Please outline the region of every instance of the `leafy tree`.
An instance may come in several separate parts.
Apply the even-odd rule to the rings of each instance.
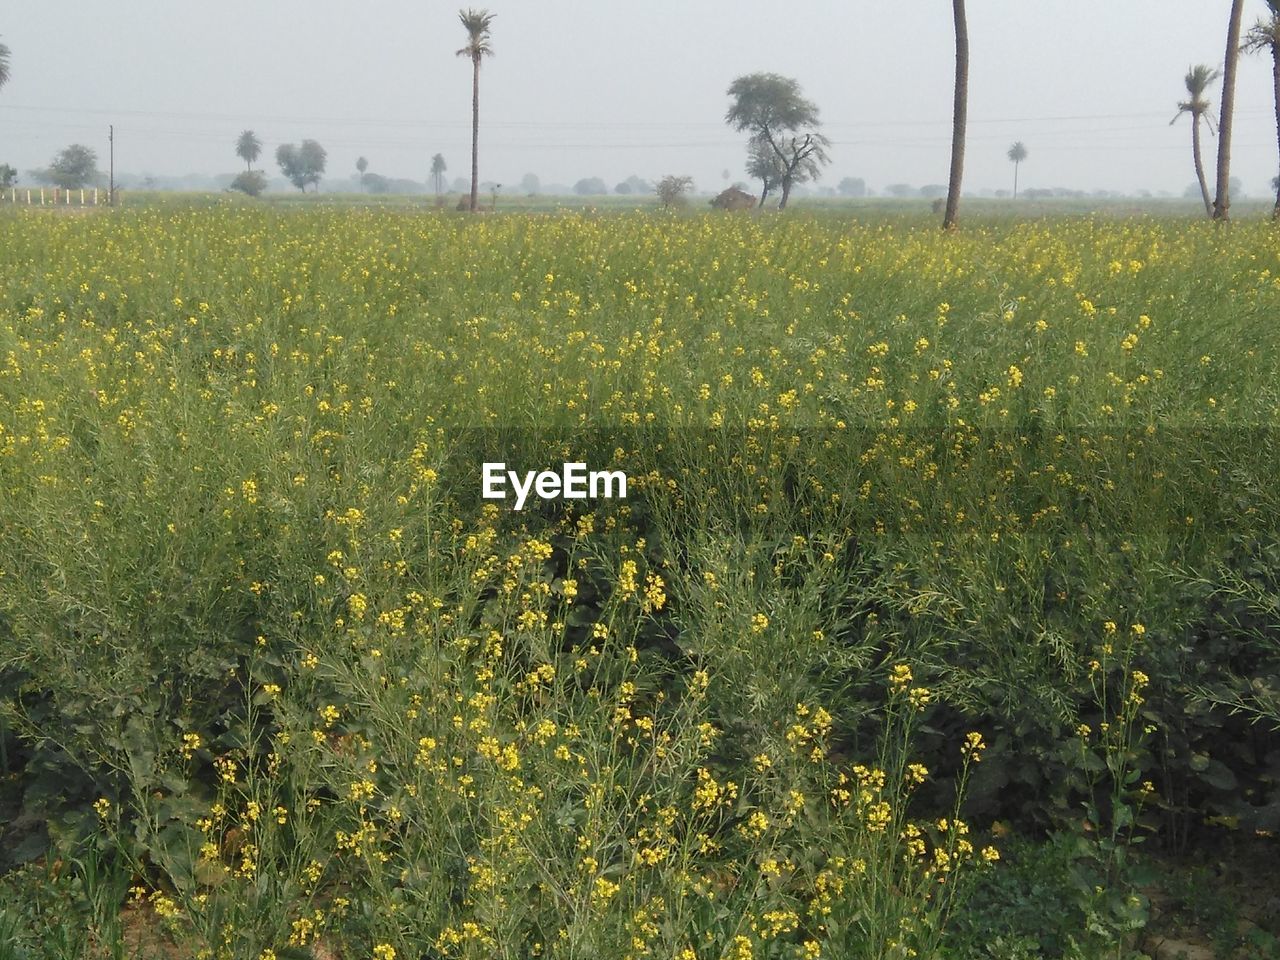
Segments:
[[[361,186],[364,190],[366,183],[366,172],[370,163],[364,156],[360,156],[356,162],[356,168],[358,172]]]
[[[598,177],[580,179],[574,186],[574,192],[579,195],[603,195],[609,192],[608,188],[604,181]]]
[[[664,207],[668,208],[678,205],[683,205],[686,201],[685,194],[693,187],[693,179],[689,176],[681,176],[667,175],[659,182],[656,188],[656,192]]]
[[[243,193],[251,197],[257,197],[266,189],[267,183],[266,176],[260,171],[253,171],[249,170],[238,174],[229,185],[229,189]]]
[[[748,144],[748,159],[745,171],[752,179],[761,180],[762,188],[758,206],[762,208],[769,194],[778,188],[781,184],[784,169],[778,156],[768,145],[754,139]]]
[[[386,194],[391,192],[392,182],[386,177],[376,173],[362,174],[362,182],[366,190],[373,194]]]
[[[441,153],[438,153],[433,156],[430,171],[437,196],[442,194],[443,176],[447,169],[447,165],[445,159]]]
[[[953,16],[956,54],[953,111],[953,130],[948,192],[944,212],[943,229],[954,229],[957,223],[963,176],[963,170],[966,140],[969,57],[969,46],[965,0],[953,0]]]
[[[632,194],[632,189],[630,184],[624,181],[622,181],[615,185],[614,192],[619,195],[628,195]]]
[[[623,182],[627,184],[633,194],[645,194],[654,192],[655,185],[637,175],[634,174],[629,176]]]
[[[305,139],[297,146],[290,144],[283,144],[278,147],[276,153],[277,162],[283,173],[296,187],[305,193],[307,185],[314,185],[316,189],[326,166],[327,154],[323,147],[315,140]]]
[[[1273,65],[1273,81],[1277,136],[1280,145],[1280,0],[1266,0],[1270,11],[1270,15],[1258,21],[1248,32],[1243,49],[1247,52],[1267,52],[1271,54]],[[1280,219],[1280,185],[1276,186],[1276,201],[1273,210],[1273,219]]]
[[[825,149],[831,142],[816,130],[820,125],[817,106],[803,97],[798,81],[771,73],[755,73],[736,78],[727,90],[732,102],[726,114],[726,122],[737,131],[749,131],[762,150],[767,147],[777,158],[782,170],[780,184],[782,192],[779,209],[785,209],[793,184],[818,177],[821,165],[830,162]]]
[[[1029,152],[1025,145],[1020,141],[1013,144],[1009,149],[1007,153],[1007,157],[1014,165],[1014,174],[1013,199],[1016,200],[1018,193],[1018,172],[1020,163],[1027,159]]]
[[[48,179],[56,186],[68,189],[84,188],[98,177],[96,153],[89,147],[79,144],[74,144],[67,147],[56,156],[48,168]]]
[[[1211,103],[1204,97],[1208,87],[1220,77],[1219,71],[1207,65],[1191,66],[1184,78],[1184,83],[1189,96],[1189,100],[1179,101],[1177,113],[1171,122],[1172,126],[1184,113],[1191,117],[1193,160],[1201,196],[1208,216],[1213,217],[1214,211],[1207,184],[1202,157],[1200,130],[1200,123],[1203,118],[1212,133],[1213,125],[1208,113]]]
[[[1223,76],[1223,87],[1219,126],[1219,137],[1217,167],[1217,187],[1212,217],[1217,221],[1229,221],[1230,191],[1230,152],[1232,133],[1236,77],[1240,48],[1241,23],[1243,11],[1243,0],[1233,0],[1229,19],[1227,44]]]
[[[0,164],[0,189],[9,189],[15,186],[18,181],[18,173],[17,169],[7,164]]]
[[[838,192],[844,196],[856,198],[861,198],[867,196],[867,190],[865,182],[862,178],[845,177],[840,182],[837,188]]]
[[[8,81],[10,77],[10,68],[9,64],[10,52],[8,46],[0,42],[0,87],[3,87]]]
[[[468,40],[466,46],[456,52],[458,56],[470,59],[473,65],[472,142],[472,165],[469,210],[475,212],[478,206],[478,140],[479,118],[479,79],[481,62],[484,57],[494,55],[489,40],[491,23],[495,16],[484,10],[467,9],[459,12],[460,19],[467,32]]]
[[[526,173],[521,180],[521,189],[527,195],[532,196],[541,193],[541,184],[540,179],[536,174],[530,173]]]
[[[261,153],[262,145],[260,140],[252,130],[245,130],[238,136],[235,153],[246,162],[246,172],[251,172],[253,163],[258,159]]]

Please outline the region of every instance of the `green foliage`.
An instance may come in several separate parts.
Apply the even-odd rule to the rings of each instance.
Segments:
[[[464,47],[456,52],[458,56],[473,60],[477,65],[483,57],[492,55],[493,51],[490,42],[491,25],[496,16],[487,11],[470,8],[459,12],[459,19],[467,33],[468,41]]]
[[[89,147],[79,144],[73,144],[63,149],[51,162],[47,170],[47,175],[51,183],[61,188],[70,189],[78,189],[91,185],[98,176],[96,153]]]
[[[369,193],[377,195],[389,193],[391,190],[391,181],[386,177],[376,173],[372,174],[365,174],[361,176],[362,185]]]
[[[236,144],[236,155],[246,162],[246,172],[252,172],[252,164],[261,156],[262,142],[252,130],[245,130],[238,136]]]
[[[750,132],[754,136],[770,133],[780,135],[818,125],[818,110],[815,104],[804,97],[797,80],[770,73],[756,73],[737,77],[727,90],[732,102],[724,119],[734,130]]]
[[[820,125],[817,106],[802,96],[799,85],[795,80],[770,73],[756,73],[737,78],[727,90],[732,101],[725,120],[735,131],[750,131],[748,173],[763,182],[767,193],[773,181],[784,191],[780,207],[785,207],[792,185],[815,179],[820,175],[821,166],[830,162],[825,150],[830,141],[816,130]]]
[[[261,171],[250,171],[238,174],[229,186],[229,189],[241,192],[251,197],[258,197],[267,188],[267,179]]]
[[[305,139],[300,145],[282,144],[277,149],[276,158],[283,174],[301,191],[305,192],[307,186],[311,185],[318,189],[318,184],[325,169],[327,154],[323,147],[315,140]]]

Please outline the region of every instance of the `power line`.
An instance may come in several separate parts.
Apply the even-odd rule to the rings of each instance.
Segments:
[[[188,111],[119,110],[88,107],[58,107],[1,103],[0,110],[48,113],[129,116],[199,121],[220,120],[243,122],[245,116],[251,116],[254,122],[271,122],[291,124],[330,124],[418,128],[424,126],[469,127],[470,120],[408,120],[401,118],[306,117],[247,113],[239,115],[220,113]],[[569,128],[597,129],[613,127],[626,128],[723,127],[723,121],[580,121],[487,119],[485,127]],[[1145,119],[1152,120],[1165,117],[1168,111],[1159,113],[1149,111],[1139,113],[1083,114],[969,119],[970,125],[1018,123],[1055,123]],[[950,126],[950,117],[926,120],[909,120],[905,119],[825,122],[825,128],[853,127]],[[1239,114],[1262,114],[1270,112],[1262,109],[1238,110]]]

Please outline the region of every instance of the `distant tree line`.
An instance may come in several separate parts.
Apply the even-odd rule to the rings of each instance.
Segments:
[[[745,172],[760,183],[760,207],[772,193],[779,193],[778,209],[785,209],[796,186],[817,180],[830,159],[816,104],[804,97],[798,81],[772,73],[750,73],[736,78],[728,88],[730,104],[724,119],[735,131],[747,134]],[[1203,64],[1190,67],[1183,81],[1188,99],[1179,102],[1175,121],[1185,114],[1190,117],[1196,187],[1207,214],[1216,220],[1228,220],[1233,180],[1229,169],[1237,68],[1241,52],[1270,54],[1273,68],[1277,144],[1280,148],[1280,0],[1265,0],[1269,12],[1245,32],[1242,27],[1244,0],[1232,0],[1228,18],[1226,52],[1222,69]],[[934,183],[920,189],[925,196],[940,200],[945,195],[943,226],[951,229],[958,221],[966,143],[969,57],[968,26],[965,0],[951,0],[955,40],[951,166],[946,188]],[[467,42],[456,54],[472,63],[472,141],[470,181],[454,184],[469,189],[468,210],[478,207],[479,82],[482,60],[493,55],[491,32],[494,15],[486,10],[459,10]],[[308,139],[298,144],[280,144],[275,155],[282,174],[300,190],[317,189],[326,168],[327,153],[317,141]],[[74,189],[98,181],[96,152],[82,144],[73,144],[57,154],[47,169],[31,172],[35,179]],[[236,152],[247,168],[230,183],[232,188],[256,196],[266,187],[266,176],[252,167],[261,154],[262,142],[252,130],[243,131],[236,143]],[[360,187],[370,192],[389,192],[397,182],[368,171],[369,161],[362,156],[357,163]],[[1202,149],[1202,126],[1218,137],[1216,181],[1211,195]],[[1019,140],[1006,153],[1013,166],[1013,199],[1018,198],[1020,167],[1030,154]],[[615,194],[662,193],[651,183],[634,176],[614,186]],[[602,178],[579,179],[573,191],[581,195],[602,195],[610,192]],[[846,177],[836,190],[843,196],[866,196],[865,182]],[[1220,79],[1222,84],[1220,108],[1215,132],[1207,90]],[[443,191],[444,156],[435,154],[430,171],[437,195]],[[10,80],[10,50],[0,42],[0,89]],[[541,192],[539,178],[529,173],[520,186],[528,195]],[[16,170],[0,164],[0,185],[16,183]],[[1272,180],[1276,193],[1273,215],[1280,219],[1280,179]],[[885,188],[890,195],[910,191],[904,184]]]

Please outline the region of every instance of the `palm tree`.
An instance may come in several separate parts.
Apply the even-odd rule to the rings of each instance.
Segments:
[[[1195,169],[1207,215],[1212,217],[1214,212],[1206,180],[1202,158],[1200,132],[1200,125],[1202,118],[1212,131],[1212,120],[1207,113],[1211,105],[1204,95],[1208,87],[1222,76],[1218,70],[1206,65],[1200,65],[1189,68],[1184,80],[1189,99],[1178,103],[1178,112],[1171,122],[1171,126],[1184,114],[1191,116],[1193,157]]]
[[[1229,220],[1230,154],[1236,75],[1240,49],[1240,40],[1243,0],[1233,0],[1231,9],[1223,77],[1223,88],[1219,128],[1216,195],[1213,212],[1213,219],[1224,222]]]
[[[362,191],[364,190],[365,178],[365,174],[368,168],[369,164],[368,160],[365,157],[361,156],[356,160],[356,168],[358,172]]]
[[[1029,152],[1023,143],[1020,141],[1014,143],[1009,149],[1007,153],[1008,159],[1014,164],[1015,170],[1013,193],[1013,199],[1016,200],[1018,192],[1018,172],[1020,163],[1027,159]]]
[[[957,221],[963,171],[967,117],[967,97],[969,54],[967,20],[964,0],[953,0],[956,53],[956,66],[954,92],[953,134],[949,186],[943,225],[944,229],[954,229]]]
[[[440,152],[433,156],[430,171],[434,182],[437,199],[442,192],[442,178],[447,168],[446,160]]]
[[[479,77],[482,57],[494,55],[489,42],[490,25],[495,16],[484,10],[469,9],[459,12],[459,16],[468,36],[468,44],[456,52],[458,56],[470,59],[473,65],[472,169],[469,209],[473,212],[477,211],[478,197],[478,138],[479,116]]]
[[[261,152],[262,145],[260,140],[252,130],[245,130],[238,136],[236,147],[236,154],[246,162],[247,172],[251,172],[251,164],[258,159]]]
[[[10,77],[9,60],[10,52],[8,46],[0,42],[0,88],[6,84]]]
[[[1261,19],[1251,28],[1244,43],[1243,49],[1247,52],[1270,52],[1273,60],[1273,79],[1278,143],[1280,143],[1280,0],[1266,0],[1271,12],[1270,17]],[[1280,178],[1277,178],[1277,196],[1272,219],[1280,219]]]

